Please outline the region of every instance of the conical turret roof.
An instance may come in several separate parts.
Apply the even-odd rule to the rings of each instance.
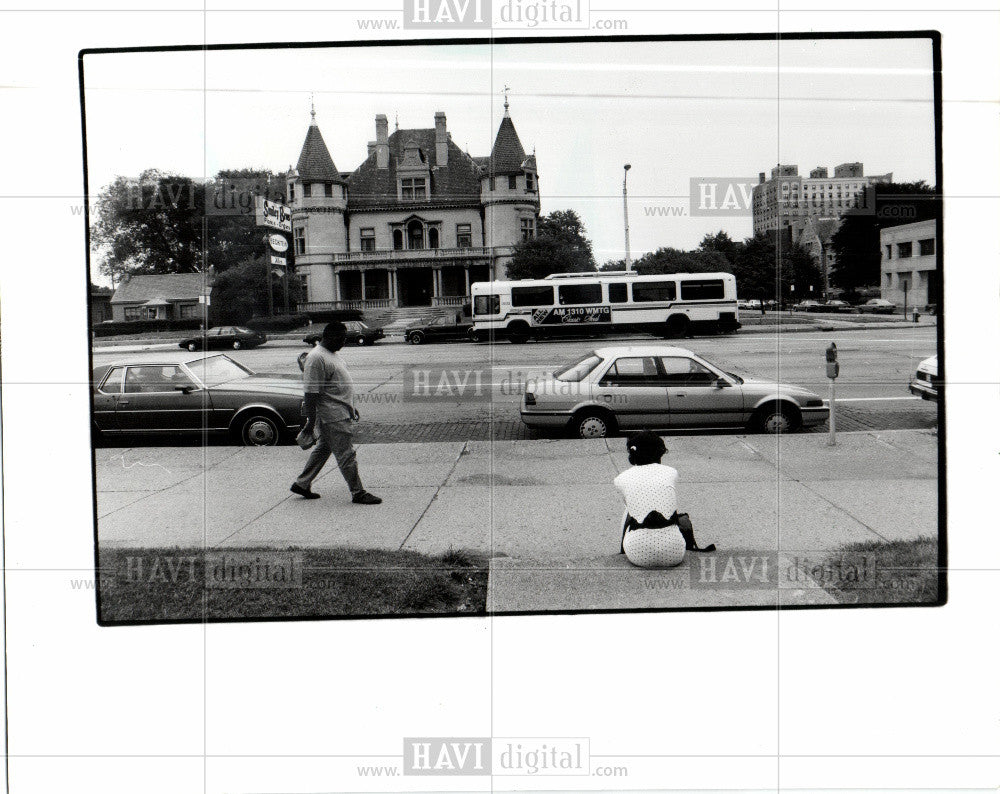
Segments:
[[[505,115],[502,120],[497,134],[490,158],[490,172],[494,174],[504,174],[520,172],[523,164],[526,159],[526,155],[510,117]]]
[[[318,126],[314,122],[309,128],[296,166],[300,179],[305,181],[334,182],[343,181],[334,163]]]

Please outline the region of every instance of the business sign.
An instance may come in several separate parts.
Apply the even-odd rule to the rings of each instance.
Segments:
[[[270,201],[258,196],[256,203],[256,225],[269,227],[280,231],[291,232],[291,209],[286,205]]]
[[[533,313],[533,320],[535,325],[586,324],[611,323],[611,308],[609,304],[601,306],[571,307],[558,307],[551,309],[536,309]]]
[[[281,267],[287,267],[287,261],[286,257],[270,254],[270,263],[273,265],[277,265]]]
[[[271,234],[267,237],[270,248],[273,250],[280,253],[284,252],[288,250],[288,243],[284,235],[278,234]]]

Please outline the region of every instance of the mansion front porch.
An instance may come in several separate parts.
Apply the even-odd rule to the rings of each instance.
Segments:
[[[471,283],[493,280],[495,276],[492,258],[486,249],[456,249],[447,251],[450,261],[442,261],[444,249],[425,249],[423,257],[399,256],[400,252],[355,252],[335,255],[332,266],[333,299],[323,300],[310,289],[308,301],[299,305],[301,311],[315,311],[338,309],[381,309],[415,307],[460,307],[471,301]],[[324,266],[312,264],[311,269]]]

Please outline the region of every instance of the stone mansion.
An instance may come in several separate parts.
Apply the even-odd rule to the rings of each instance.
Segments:
[[[539,189],[535,155],[526,155],[506,107],[490,156],[474,157],[461,150],[450,138],[444,112],[435,112],[433,128],[388,130],[387,116],[380,114],[375,117],[375,140],[368,143],[368,158],[352,172],[338,171],[313,115],[296,167],[287,174],[287,200],[292,210],[292,232],[296,269],[306,288],[305,310],[344,308],[372,309],[418,306],[460,306],[469,300],[471,282],[504,278],[516,242],[534,237],[539,211]]]

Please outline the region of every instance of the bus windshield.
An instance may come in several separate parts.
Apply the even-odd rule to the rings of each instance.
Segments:
[[[599,364],[602,359],[596,353],[592,352],[587,354],[582,358],[564,368],[553,373],[553,376],[558,380],[566,382],[579,382],[591,372]]]

